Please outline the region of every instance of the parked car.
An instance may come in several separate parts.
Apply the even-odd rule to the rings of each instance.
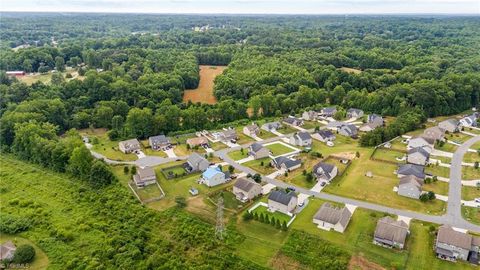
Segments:
[[[334,145],[334,143],[330,141],[327,141],[326,145],[330,147],[333,147]]]
[[[326,182],[321,182],[321,187],[324,187],[326,184]]]
[[[473,200],[477,203],[480,203],[480,198],[476,198]]]

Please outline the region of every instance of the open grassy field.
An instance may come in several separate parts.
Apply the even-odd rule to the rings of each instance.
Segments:
[[[345,67],[340,67],[339,69],[345,72],[349,73],[358,74],[362,73],[362,70],[357,69],[353,68]]]
[[[0,244],[2,244],[7,241],[12,241],[15,245],[17,248],[21,245],[31,245],[35,250],[35,257],[33,261],[34,262],[29,263],[28,268],[28,269],[35,270],[47,269],[49,263],[47,255],[36,245],[27,239],[13,235],[8,235],[3,233],[1,234],[0,235]]]
[[[50,72],[42,74],[40,73],[35,73],[31,75],[29,74],[22,76],[17,77],[18,80],[28,85],[32,85],[32,84],[37,82],[41,82],[45,84],[50,84],[52,76],[52,72]],[[77,79],[82,80],[86,77],[80,76],[79,76],[77,71],[71,70],[67,70],[66,72],[62,72],[62,74],[66,81],[72,80],[73,79]],[[71,74],[73,78],[67,79],[65,78],[66,74]]]
[[[342,136],[338,136],[334,142],[335,146],[333,147],[326,146],[325,143],[316,140],[312,140],[312,151],[320,153],[325,157],[331,155],[341,155],[346,154],[350,155],[355,156],[356,151],[360,151],[361,159],[365,153],[370,157],[373,148],[362,148],[358,146],[358,141],[348,137]]]
[[[275,143],[267,145],[264,146],[272,152],[272,156],[277,156],[289,153],[295,151],[295,150],[289,147],[288,147],[281,143]]]
[[[237,144],[241,144],[240,145],[255,141],[254,139],[248,136],[243,133],[243,126],[241,126],[234,128],[236,129],[237,137],[238,137]]]
[[[260,139],[265,139],[272,138],[277,136],[279,136],[265,130],[260,129],[260,131],[258,137],[262,138]]]
[[[288,125],[282,123],[282,127],[279,129],[277,131],[285,135],[293,133],[298,131],[298,130]]]
[[[91,142],[93,146],[92,150],[112,160],[123,161],[132,161],[137,159],[137,155],[130,153],[131,154],[126,154],[120,151],[118,147],[119,141],[111,141],[106,134],[101,134],[94,136],[89,136]]]
[[[200,79],[198,87],[196,89],[188,90],[184,91],[183,101],[186,102],[191,101],[194,103],[201,102],[199,103],[214,104],[217,102],[215,97],[213,93],[214,85],[214,79],[219,75],[228,67],[224,66],[215,66],[199,65],[199,71]]]
[[[316,129],[314,128],[319,127],[323,126],[322,124],[316,121],[304,121],[304,126],[303,124],[302,128],[307,129]]]
[[[374,152],[373,158],[377,159],[384,160],[396,163],[405,163],[405,160],[401,161],[398,161],[397,158],[401,158],[405,156],[406,155],[404,152],[400,152],[393,149],[379,148]]]
[[[476,180],[480,179],[480,168],[476,168],[469,166],[462,166],[462,180]]]
[[[235,195],[231,192],[231,187],[229,190],[228,188],[224,190],[223,191],[212,194],[213,195],[209,197],[213,202],[217,202],[220,196],[223,196],[224,202],[224,207],[235,211],[244,206],[245,204],[236,199]]]
[[[404,138],[400,137],[397,138],[391,141],[391,146],[392,144],[391,150],[395,150],[406,151],[407,147],[407,144],[405,143],[403,143]]]
[[[267,157],[268,158],[263,158],[255,160],[249,161],[242,164],[254,170],[263,175],[268,175],[272,173],[277,170],[275,168],[270,166],[271,159]],[[263,166],[262,164],[263,162]]]

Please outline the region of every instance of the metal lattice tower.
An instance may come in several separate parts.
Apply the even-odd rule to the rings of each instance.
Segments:
[[[224,200],[222,196],[220,196],[217,203],[216,220],[216,225],[215,234],[218,239],[223,240],[223,239],[225,232],[223,216],[223,214]]]

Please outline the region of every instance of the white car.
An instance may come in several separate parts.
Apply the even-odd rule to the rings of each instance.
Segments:
[[[476,198],[473,200],[477,203],[480,203],[480,198]]]
[[[327,141],[326,144],[327,146],[332,147],[334,146],[334,143],[330,141]]]

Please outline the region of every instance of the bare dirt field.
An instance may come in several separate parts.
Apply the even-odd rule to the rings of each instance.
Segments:
[[[385,270],[385,268],[384,268],[379,265],[369,261],[363,257],[359,256],[352,256],[348,268],[348,270]]]
[[[213,95],[214,81],[215,77],[223,73],[223,71],[228,67],[224,66],[213,66],[199,65],[200,71],[200,79],[198,87],[195,89],[189,90],[185,90],[183,98],[184,102],[186,102],[190,100],[194,103],[199,102],[209,104],[214,104],[217,102],[215,96]]]

